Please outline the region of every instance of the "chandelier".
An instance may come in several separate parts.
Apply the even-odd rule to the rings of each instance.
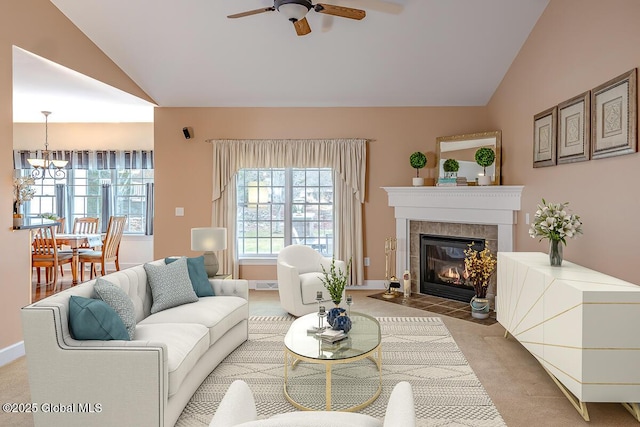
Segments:
[[[30,175],[35,179],[44,179],[47,174],[50,178],[57,179],[63,179],[66,175],[63,169],[67,164],[69,162],[65,160],[55,160],[51,159],[51,154],[48,148],[48,116],[52,113],[48,111],[42,111],[42,113],[45,117],[45,150],[42,151],[42,158],[33,158],[27,159],[28,162],[34,169]]]

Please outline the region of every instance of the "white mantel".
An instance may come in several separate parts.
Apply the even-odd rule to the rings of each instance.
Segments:
[[[393,207],[395,213],[397,246],[396,261],[397,271],[401,272],[409,268],[409,221],[419,221],[498,225],[498,252],[514,252],[514,238],[516,219],[516,212],[520,210],[523,186],[482,186],[430,187],[423,187],[382,187],[388,194],[389,206]]]

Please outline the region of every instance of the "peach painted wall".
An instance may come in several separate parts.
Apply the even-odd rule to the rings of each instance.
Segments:
[[[637,255],[640,230],[637,219],[640,208],[637,185],[640,180],[640,154],[636,154],[536,169],[532,168],[533,115],[603,83],[640,65],[640,2],[636,0],[552,0],[535,27],[488,105],[493,126],[503,130],[503,184],[525,184],[521,212],[518,217],[516,250],[521,251],[548,251],[546,240],[541,243],[528,236],[525,213],[533,215],[541,198],[556,202],[569,201],[573,211],[582,217],[584,235],[569,241],[564,253],[566,259],[582,265],[638,284]]]
[[[81,149],[112,150],[152,150],[154,146],[153,123],[49,123],[48,127],[49,131],[48,140],[50,147],[55,150]],[[42,149],[44,145],[44,123],[14,123],[13,130],[13,149]]]
[[[12,100],[12,45],[17,46],[149,101],[154,102],[106,56],[48,0],[18,0],[0,2],[0,168],[1,174],[0,187],[0,269],[2,273],[0,307],[0,351],[22,340],[20,308],[29,303],[30,285],[30,265],[29,234],[23,231],[14,232],[10,230],[12,222],[12,161],[13,139]],[[33,107],[39,110],[44,109],[40,106]]]
[[[190,228],[210,225],[211,211],[212,147],[204,140],[212,138],[249,139],[292,138],[365,138],[372,141],[368,143],[367,194],[364,209],[365,256],[371,257],[371,267],[365,267],[365,279],[381,281],[384,277],[384,238],[395,235],[395,222],[392,210],[387,204],[387,195],[381,186],[409,186],[415,173],[407,161],[413,151],[425,151],[429,160],[427,168],[421,170],[421,176],[429,178],[432,186],[435,173],[435,139],[439,136],[488,130],[486,108],[482,107],[463,108],[155,108],[156,203],[155,208],[155,257],[190,253]],[[243,266],[240,273],[244,279],[275,279],[275,267]],[[195,137],[187,142],[181,132],[185,125],[194,128]],[[175,207],[185,207],[185,216],[179,218],[174,215]]]

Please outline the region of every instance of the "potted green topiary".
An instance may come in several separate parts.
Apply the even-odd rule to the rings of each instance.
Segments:
[[[492,180],[491,176],[487,176],[486,167],[490,166],[494,163],[495,159],[495,152],[491,148],[485,147],[481,147],[476,151],[475,155],[475,159],[477,164],[483,167],[483,175],[478,177],[478,185],[490,185]]]
[[[419,170],[425,167],[427,162],[427,158],[425,154],[421,152],[413,152],[410,157],[410,164],[412,168],[416,169],[416,177],[413,178],[413,186],[424,186],[424,178],[419,177]]]
[[[457,160],[453,159],[447,159],[443,164],[443,169],[445,173],[445,177],[450,178],[452,178],[456,176],[458,171],[459,171],[459,163]]]

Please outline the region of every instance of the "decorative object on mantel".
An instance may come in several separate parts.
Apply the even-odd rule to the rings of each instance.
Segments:
[[[486,168],[492,165],[496,158],[495,152],[491,148],[485,147],[480,147],[475,153],[475,160],[479,166],[483,167],[483,174],[478,177],[478,185],[491,185],[492,179],[491,175],[487,175]]]
[[[475,294],[470,303],[472,310],[472,316],[476,318],[483,319],[489,317],[489,301],[486,297],[487,290],[489,283],[489,279],[496,269],[497,261],[495,256],[491,253],[487,247],[479,252],[473,248],[471,243],[468,248],[464,250],[465,258],[465,268],[464,277],[471,282],[475,290]]]
[[[413,186],[424,186],[424,178],[419,177],[419,170],[425,167],[427,163],[427,158],[425,154],[421,152],[415,152],[411,154],[409,161],[412,168],[416,169],[416,177],[413,178]]]
[[[445,178],[456,178],[460,166],[458,161],[452,158],[449,158],[444,161],[443,165],[443,169],[445,173]]]
[[[385,239],[385,286],[387,289],[383,296],[386,298],[395,298],[397,295],[396,288],[397,290],[400,286],[399,282],[395,275],[395,270],[397,243],[397,238],[393,237],[389,237]]]
[[[335,258],[333,258],[328,272],[323,265],[321,265],[322,271],[322,276],[320,279],[324,286],[328,290],[331,299],[337,307],[340,303],[343,296],[344,290],[350,277],[350,273],[352,261],[351,257],[346,266],[346,271],[343,271],[335,266]]]
[[[450,158],[445,160],[443,164],[444,177],[439,177],[437,182],[437,186],[464,186],[468,185],[467,178],[464,176],[457,176],[457,172],[459,171],[460,165],[458,161],[454,159]]]
[[[453,181],[446,184],[451,186],[458,185],[475,185],[477,176],[483,172],[483,168],[477,164],[474,157],[477,149],[483,147],[491,148],[495,154],[495,160],[493,165],[487,168],[485,175],[492,176],[492,185],[500,185],[501,179],[501,130],[478,133],[448,136],[436,138],[436,151],[438,158],[437,162],[438,166],[438,185],[443,185],[445,181],[441,181],[441,179],[447,179],[448,175],[444,168],[444,163],[449,159],[455,159],[459,164],[459,168],[456,175],[458,179],[454,185]]]
[[[13,201],[14,199],[13,208],[13,227],[21,227],[24,223],[23,214],[21,210],[23,203],[32,199],[35,194],[35,189],[30,187],[36,183],[33,177],[19,177],[13,179]]]
[[[542,198],[542,205],[539,205],[530,228],[529,234],[532,238],[549,239],[550,243],[549,257],[551,266],[561,266],[563,259],[563,244],[566,245],[566,238],[571,238],[582,233],[582,223],[578,215],[573,214],[569,215],[567,211],[568,202],[562,203],[548,203]]]

